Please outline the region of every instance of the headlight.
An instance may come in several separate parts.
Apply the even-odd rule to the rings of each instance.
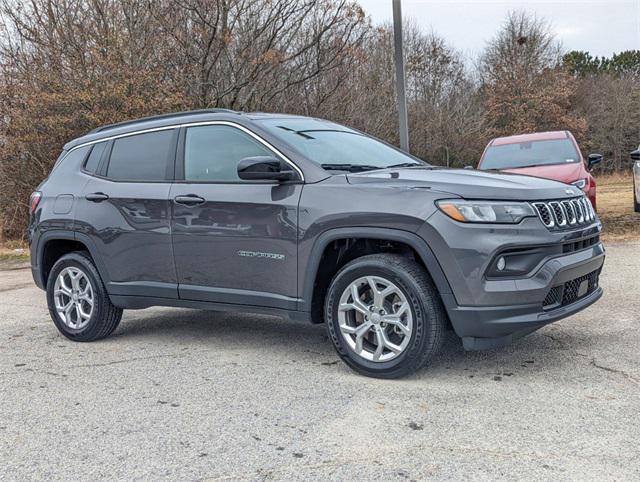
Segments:
[[[519,223],[524,217],[535,217],[536,215],[533,209],[529,204],[520,202],[477,201],[461,200],[441,200],[436,202],[439,209],[452,219],[462,222],[479,223],[505,223],[514,224]]]
[[[577,187],[580,189],[584,189],[587,183],[587,180],[585,179],[580,179],[576,181],[571,183],[572,185]]]

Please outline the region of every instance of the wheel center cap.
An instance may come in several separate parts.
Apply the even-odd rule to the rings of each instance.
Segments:
[[[73,293],[72,296],[73,300],[76,301],[78,300],[78,295],[77,293]]]
[[[372,314],[371,315],[371,322],[376,325],[380,323],[381,319],[381,315],[377,314],[379,313],[374,313]]]

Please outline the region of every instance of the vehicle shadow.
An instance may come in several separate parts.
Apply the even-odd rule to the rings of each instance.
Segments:
[[[271,349],[273,354],[284,353],[289,355],[299,352],[317,352],[325,361],[328,355],[334,355],[333,349],[326,334],[325,326],[289,320],[274,316],[242,313],[233,313],[174,308],[154,308],[148,310],[126,311],[121,323],[113,336],[121,339],[169,343],[173,341],[247,348],[265,351],[266,356]]]
[[[273,316],[180,309],[155,309],[125,312],[125,318],[113,336],[121,340],[169,344],[174,343],[205,346],[217,349],[246,350],[260,352],[261,356],[273,358],[275,362],[302,358],[314,364],[342,366],[327,336],[325,326],[288,320]],[[454,332],[448,331],[442,351],[423,369],[408,379],[417,379],[456,374],[468,376],[475,372],[484,372],[507,377],[521,369],[545,366],[559,367],[570,362],[572,356],[589,349],[590,341],[555,325],[543,328],[505,347],[490,350],[469,352],[464,350],[461,342]]]

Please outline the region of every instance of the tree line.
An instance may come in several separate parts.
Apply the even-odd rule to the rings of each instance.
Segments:
[[[335,120],[397,144],[398,138],[394,78],[392,25],[374,25],[355,0],[73,0],[0,0],[0,228],[3,237],[23,237],[26,224],[29,194],[47,174],[65,142],[103,124],[172,111],[217,107],[248,111],[271,111],[304,114]],[[488,140],[496,136],[551,129],[570,129],[586,151],[605,154],[602,170],[619,170],[629,167],[627,153],[640,143],[640,51],[621,52],[609,58],[594,58],[587,52],[564,52],[547,22],[523,12],[511,12],[477,59],[468,59],[435,32],[426,32],[409,20],[404,27],[405,55],[411,153],[432,163],[455,167],[475,164]]]

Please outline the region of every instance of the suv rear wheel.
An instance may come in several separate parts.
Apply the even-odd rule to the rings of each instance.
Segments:
[[[93,341],[106,337],[112,333],[118,325],[121,319],[123,310],[114,306],[111,302],[101,279],[90,257],[83,252],[74,252],[62,256],[54,265],[47,280],[47,299],[49,311],[55,325],[62,334],[73,341]]]
[[[394,254],[376,254],[359,258],[345,265],[335,276],[328,290],[325,307],[325,314],[329,335],[339,356],[351,367],[364,375],[382,378],[398,378],[418,369],[437,353],[443,344],[446,327],[446,316],[436,289],[426,271],[415,261]]]

